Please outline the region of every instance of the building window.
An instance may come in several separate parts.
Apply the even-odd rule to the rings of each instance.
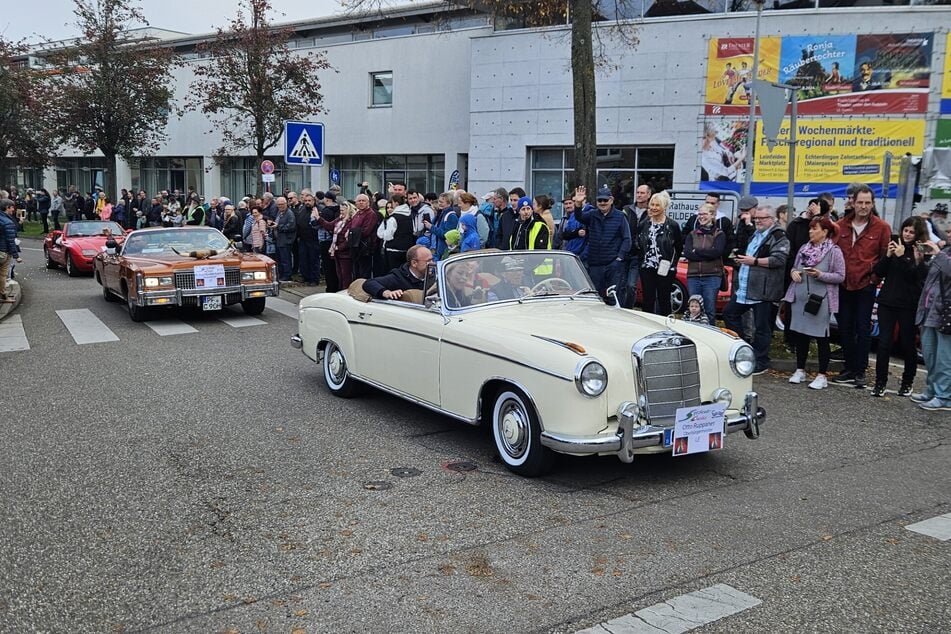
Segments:
[[[261,179],[260,163],[254,157],[232,157],[224,160],[221,165],[221,186],[220,193],[234,201],[240,200],[245,196],[261,196],[268,189]],[[299,192],[303,188],[310,187],[310,166],[285,165],[282,156],[268,156],[264,157],[275,164],[275,182],[270,184],[269,190],[277,197],[287,191]]]
[[[184,194],[190,188],[200,192],[202,185],[202,159],[195,157],[170,158],[160,157],[139,159],[138,163],[130,162],[132,180],[131,185],[133,189],[143,189],[151,195],[166,189],[170,194],[176,190]]]
[[[371,81],[371,107],[388,107],[392,106],[392,85],[393,75],[392,71],[371,73],[370,77]]]
[[[342,192],[349,199],[362,191],[359,184],[366,181],[370,191],[386,193],[388,184],[394,182],[405,182],[408,188],[422,193],[445,191],[445,157],[441,155],[377,155],[373,156],[334,156],[329,158],[330,167],[339,170]]]
[[[657,191],[669,188],[673,181],[674,146],[646,146],[642,147],[621,147],[599,148],[596,155],[598,187],[608,186],[615,197],[615,206],[619,208],[633,202],[634,191],[639,184],[649,184]],[[531,151],[531,193],[536,194],[547,194],[555,200],[553,215],[558,219],[561,214],[561,201],[573,192],[578,183],[574,171],[574,150],[563,148],[538,148]],[[593,193],[589,191],[589,199],[593,199]]]

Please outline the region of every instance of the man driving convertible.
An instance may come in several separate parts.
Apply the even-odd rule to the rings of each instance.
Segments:
[[[423,291],[427,268],[434,262],[432,252],[426,247],[419,245],[413,245],[406,253],[407,262],[399,267],[392,270],[386,275],[379,277],[367,279],[363,285],[363,291],[374,298],[379,299],[400,299],[404,291],[412,289]]]

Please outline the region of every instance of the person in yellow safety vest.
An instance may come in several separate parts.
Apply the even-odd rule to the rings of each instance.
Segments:
[[[520,198],[517,204],[518,222],[512,236],[510,246],[511,250],[551,250],[551,232],[544,218],[534,211],[532,198],[526,196]],[[546,260],[533,270],[536,275],[551,275],[553,271],[553,261]]]

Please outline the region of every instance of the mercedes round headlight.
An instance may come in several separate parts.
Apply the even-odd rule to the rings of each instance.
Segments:
[[[588,361],[576,371],[575,382],[577,389],[583,394],[590,397],[595,397],[603,393],[606,388],[608,379],[607,372],[603,365],[596,361]]]
[[[744,342],[736,342],[730,352],[730,364],[731,368],[736,375],[743,378],[751,376],[755,367],[755,354],[752,347],[748,344]]]

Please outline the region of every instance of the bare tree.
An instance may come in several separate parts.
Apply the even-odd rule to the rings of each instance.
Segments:
[[[116,201],[116,158],[131,159],[157,150],[168,119],[172,95],[171,84],[175,59],[172,50],[145,38],[134,30],[149,25],[134,0],[74,0],[76,23],[82,35],[67,46],[58,46],[46,56],[57,68],[46,79],[54,98],[48,105],[55,133],[61,141],[73,144],[86,153],[100,150],[105,157],[108,167],[104,182],[106,194]]]
[[[187,106],[210,116],[215,131],[220,134],[222,143],[215,153],[216,159],[252,151],[259,162],[281,139],[284,121],[305,119],[324,111],[317,72],[331,68],[324,55],[318,52],[292,53],[287,46],[292,31],[273,26],[267,17],[272,7],[268,0],[242,0],[237,14],[226,28],[219,28],[214,39],[200,46],[200,51],[210,55],[210,61],[197,63],[194,68],[196,79],[191,86],[191,94],[200,96]]]
[[[21,165],[40,167],[50,163],[55,144],[44,116],[49,107],[46,87],[41,81],[41,75],[27,63],[25,58],[28,48],[24,44],[8,42],[0,38],[0,98],[0,185],[7,185],[1,181],[14,160]]]

